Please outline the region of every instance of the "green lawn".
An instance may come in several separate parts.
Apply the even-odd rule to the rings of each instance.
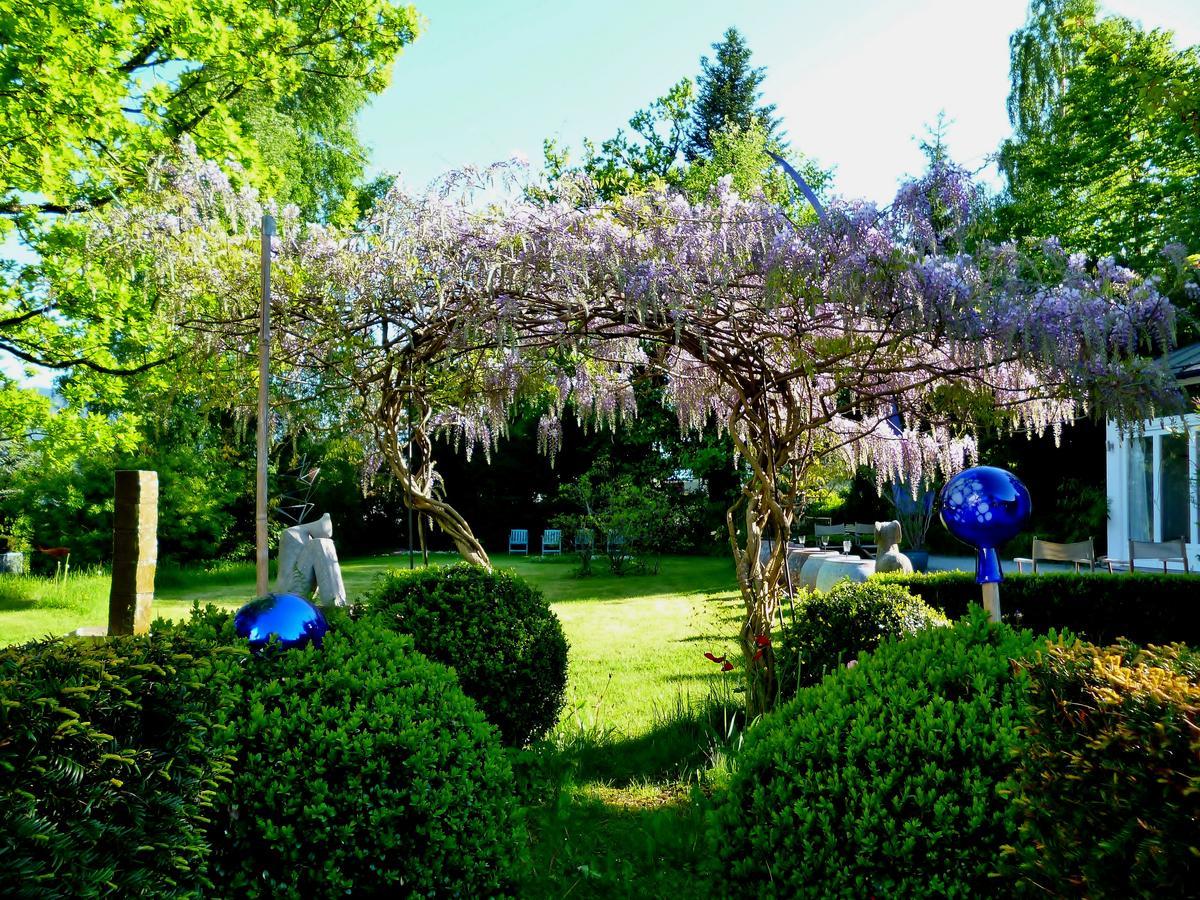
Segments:
[[[497,556],[496,567],[510,568],[543,590],[562,622],[571,647],[567,705],[551,739],[515,758],[528,808],[531,860],[519,893],[526,896],[661,896],[683,890],[696,895],[704,796],[712,766],[723,750],[727,711],[741,705],[735,693],[736,677],[724,676],[703,654],[735,653],[740,608],[728,558],[667,557],[658,575],[612,576],[601,558],[592,577],[576,578],[574,560]],[[109,578],[97,573],[73,573],[63,584],[47,579],[0,577],[0,645],[105,623]],[[236,608],[253,596],[254,570],[249,563],[204,570],[161,570],[154,613],[171,618],[184,617],[194,601]],[[350,598],[361,597],[382,570],[407,567],[407,556],[382,556],[343,561],[343,573]],[[435,554],[434,564],[452,563],[458,557]]]

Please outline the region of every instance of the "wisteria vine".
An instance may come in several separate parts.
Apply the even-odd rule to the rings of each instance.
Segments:
[[[739,197],[724,180],[703,203],[666,191],[601,202],[536,202],[499,186],[515,170],[503,167],[456,174],[428,192],[407,192],[397,183],[356,228],[342,230],[301,222],[293,211],[280,211],[275,354],[295,369],[319,373],[313,384],[342,386],[356,396],[378,452],[416,507],[443,527],[466,558],[488,565],[484,548],[438,490],[432,439],[439,432],[490,455],[522,400],[542,405],[538,447],[552,456],[560,447],[564,414],[609,428],[636,414],[633,381],[651,371],[661,373],[681,428],[728,432],[747,473],[743,494],[726,519],[746,611],[742,640],[751,677],[751,707],[764,708],[773,696],[774,663],[758,641],[771,630],[785,558],[778,541],[764,563],[762,540],[789,531],[802,476],[826,454],[874,467],[880,481],[915,484],[968,465],[977,455],[969,414],[984,399],[1016,428],[1051,432],[1092,410],[1129,423],[1181,401],[1162,356],[1173,338],[1174,311],[1155,283],[1103,259],[1094,265],[1050,240],[1036,247],[981,242],[964,251],[974,189],[960,170],[945,165],[903,188],[886,210],[866,203],[831,203],[827,221],[798,228],[761,197]],[[215,351],[247,349],[256,301],[257,222],[264,204],[184,144],[178,157],[160,170],[142,206],[106,211],[90,232],[96,255],[152,270],[181,321],[196,322]]]

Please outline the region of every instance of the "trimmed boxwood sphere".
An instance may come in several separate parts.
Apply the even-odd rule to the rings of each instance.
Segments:
[[[744,895],[828,897],[992,897],[1006,888],[991,875],[999,870],[1003,846],[1017,840],[1016,811],[1000,790],[1014,773],[1028,706],[1027,677],[1011,660],[1025,658],[1039,642],[1031,634],[988,623],[983,612],[950,628],[929,628],[901,641],[885,641],[876,651],[807,689],[752,729],[726,794],[719,799],[709,824],[715,860],[724,883]]]
[[[929,606],[903,586],[872,579],[861,583],[844,581],[833,586],[829,591],[809,593],[797,599],[793,620],[783,631],[779,659],[779,681],[783,698],[789,699],[796,694],[797,686],[815,685],[829,672],[875,649],[886,638],[899,638],[928,627],[948,625],[949,621],[942,613]]]
[[[510,765],[494,729],[460,688],[452,672],[414,651],[411,639],[369,616],[357,622],[341,615],[333,620],[321,648],[267,649],[260,657],[229,657],[229,692],[224,709],[228,746],[236,758],[232,780],[218,790],[218,811],[213,824],[215,882],[221,895],[274,897],[387,896],[491,896],[506,890],[522,845]],[[233,640],[232,624],[226,620],[217,626]]]
[[[568,645],[560,623],[541,592],[512,573],[488,570],[464,563],[455,566],[385,574],[368,599],[368,609],[385,617],[397,631],[412,635],[418,651],[455,669],[465,693],[476,701],[490,721],[498,727],[507,745],[520,746],[545,735],[554,725],[563,705],[566,682]]]

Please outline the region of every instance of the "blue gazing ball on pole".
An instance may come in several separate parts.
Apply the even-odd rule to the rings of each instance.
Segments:
[[[1003,578],[996,548],[1017,535],[1028,521],[1033,507],[1026,486],[1010,472],[996,467],[978,466],[960,472],[947,483],[941,493],[941,520],[954,536],[977,549],[976,581],[981,584],[1000,582]]]
[[[310,643],[319,648],[329,627],[324,615],[317,607],[307,600],[294,594],[278,593],[264,596],[246,604],[235,614],[235,629],[237,634],[249,642],[251,649],[263,649],[274,637],[282,648],[289,649],[303,647]]]

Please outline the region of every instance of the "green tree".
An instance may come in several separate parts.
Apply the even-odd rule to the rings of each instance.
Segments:
[[[685,167],[682,156],[688,136],[695,95],[693,83],[685,77],[647,107],[637,111],[629,121],[629,131],[620,128],[615,136],[598,145],[586,138],[583,143],[583,159],[579,168],[570,167],[569,153],[550,138],[544,144],[545,166],[549,181],[553,185],[569,172],[578,172],[588,176],[603,200],[658,186],[679,186]]]
[[[725,33],[721,42],[712,45],[715,55],[715,61],[702,56],[697,99],[685,152],[689,161],[713,155],[715,136],[731,126],[746,129],[757,123],[771,140],[780,144],[778,132],[780,120],[774,117],[774,104],[760,105],[761,95],[759,87],[765,76],[765,68],[753,68],[750,64],[751,52],[740,32],[731,26]]]
[[[172,153],[181,138],[191,139],[204,158],[221,161],[231,175],[284,201],[296,202],[313,219],[341,215],[353,182],[362,172],[362,154],[353,132],[354,115],[368,96],[386,87],[395,55],[417,35],[416,10],[381,0],[267,2],[263,0],[67,0],[48,4],[14,0],[0,7],[0,239],[19,240],[28,252],[3,261],[0,276],[0,352],[30,363],[64,370],[83,365],[112,373],[137,372],[154,361],[146,325],[153,317],[153,298],[140,294],[129,272],[114,280],[89,269],[86,248],[71,222],[77,212],[105,207],[145,180],[151,163]]]
[[[247,138],[246,120],[263,103],[291,113],[316,136],[314,124],[334,114],[320,109],[341,96],[343,82],[360,92],[377,92],[387,85],[395,54],[415,37],[418,23],[415,10],[380,0],[348,0],[336,4],[299,0],[282,4],[257,0],[123,0],[116,2],[69,0],[48,4],[13,0],[0,11],[0,206],[10,218],[28,211],[59,212],[106,203],[145,173],[147,161],[166,151],[184,135],[191,135],[206,159],[234,159],[251,168],[259,161],[260,148]]]
[[[681,175],[680,186],[694,201],[703,200],[717,185],[719,179],[728,178],[731,188],[744,197],[754,196],[759,192],[782,209],[796,222],[815,220],[815,212],[784,171],[775,163],[772,152],[787,159],[820,198],[832,185],[832,171],[821,167],[816,161],[795,150],[782,147],[773,141],[762,123],[753,122],[747,127],[732,125],[714,135],[711,156],[694,160]]]
[[[1170,32],[1145,31],[1126,19],[1111,16],[1075,32],[1075,62],[1064,70],[1061,93],[1054,97],[1041,124],[1003,144],[999,161],[1009,184],[1000,217],[1005,229],[1019,237],[1059,236],[1065,246],[1097,257],[1110,256],[1138,270],[1185,274],[1189,266],[1183,250],[1169,245],[1200,249],[1200,46],[1176,50]],[[1014,88],[1023,76],[1014,68]]]
[[[1096,3],[1092,0],[1031,0],[1026,23],[1010,37],[1010,62],[1011,84],[1007,105],[1010,121],[1019,135],[1025,136],[1045,123],[1057,100],[1065,91],[1070,71],[1079,61],[1084,48],[1081,38],[1096,20]]]

